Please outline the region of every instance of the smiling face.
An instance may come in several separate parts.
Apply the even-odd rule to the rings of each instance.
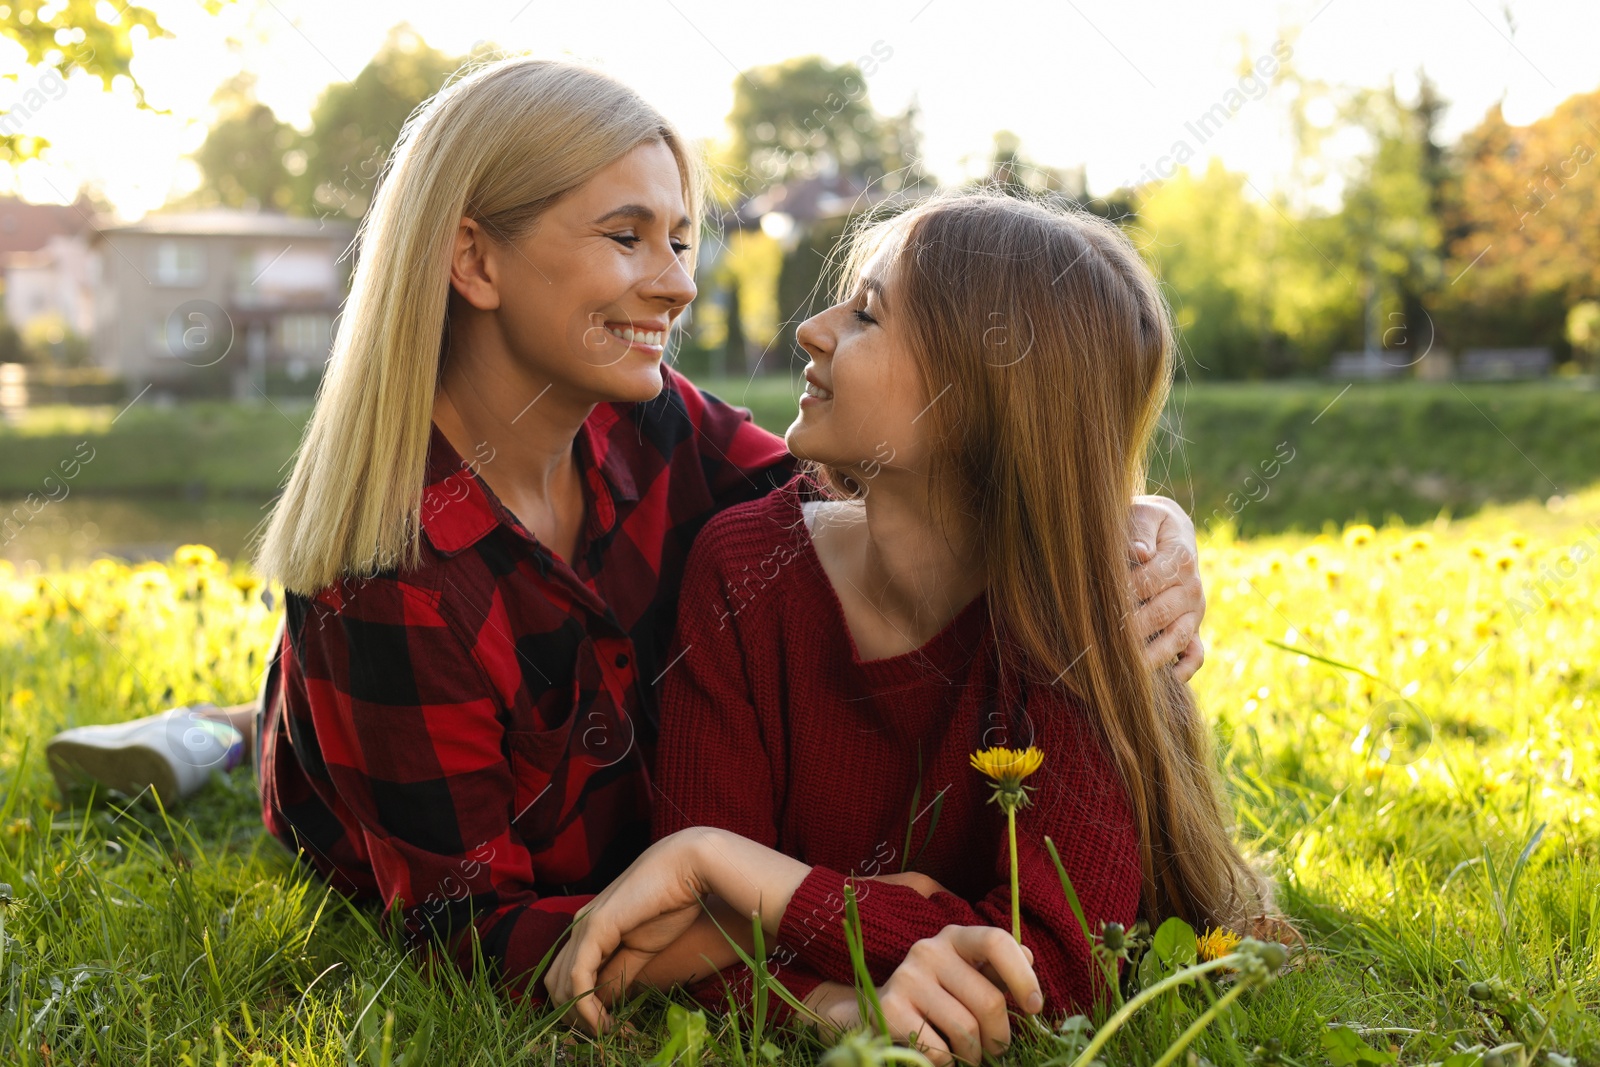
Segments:
[[[786,443],[796,457],[839,469],[864,484],[887,470],[925,471],[926,442],[917,420],[929,405],[929,397],[908,342],[903,310],[897,309],[892,265],[897,243],[891,236],[861,268],[848,298],[800,324],[796,339],[812,359],[805,369],[806,389],[801,397],[799,415],[786,433]]]
[[[557,200],[540,215],[530,234],[510,243],[495,241],[473,220],[463,220],[463,232],[477,227],[478,266],[463,269],[460,242],[451,279],[457,296],[481,314],[466,335],[476,343],[485,324],[497,350],[503,347],[516,369],[553,386],[569,398],[586,403],[649,400],[661,390],[660,363],[669,328],[696,294],[688,255],[693,232],[684,196],[684,182],[673,152],[661,141],[648,141],[636,147]]]

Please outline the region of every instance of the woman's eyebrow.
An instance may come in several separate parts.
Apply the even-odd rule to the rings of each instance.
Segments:
[[[657,215],[651,208],[638,204],[627,204],[612,210],[592,221],[595,225],[618,221],[633,221],[643,225],[648,225],[656,221]],[[688,227],[692,221],[684,214],[672,228],[677,229]]]
[[[876,295],[878,301],[887,307],[888,302],[883,284],[874,277],[864,277],[861,281],[861,287],[867,291]]]

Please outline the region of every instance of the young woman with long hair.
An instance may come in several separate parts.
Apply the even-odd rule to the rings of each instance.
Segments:
[[[576,65],[514,57],[485,66],[451,83],[408,120],[361,227],[352,289],[307,434],[259,550],[258,569],[287,590],[286,617],[257,710],[249,706],[204,713],[248,731],[266,827],[339,889],[383,901],[412,937],[471,969],[475,949],[517,996],[580,908],[649,844],[658,686],[674,669],[669,648],[690,544],[712,516],[787,483],[796,469],[781,440],[662,363],[669,331],[694,296],[695,245],[701,234],[700,179],[692,153],[664,117],[616,79]],[[1178,658],[1187,672],[1200,662],[1192,630],[1203,607],[1193,560],[1193,529],[1168,500],[1123,496],[1123,540],[1143,543],[1118,580],[1146,601],[1136,617],[1151,664]],[[52,745],[52,763],[83,766],[130,789],[172,756],[174,732],[155,721],[67,732]]]
[[[908,958],[970,954],[971,926],[1011,927],[1012,895],[1005,820],[969,760],[979,748],[1036,746],[1044,754],[1031,802],[1018,813],[1022,933],[1045,1004],[1059,1014],[1092,1007],[1099,975],[1044,845],[1052,838],[1091,926],[1179,915],[1197,925],[1243,929],[1270,904],[1266,886],[1235,848],[1216,789],[1208,728],[1171,668],[1149,670],[1125,577],[1128,497],[1144,486],[1147,451],[1173,376],[1172,327],[1155,279],[1118,228],[1094,217],[992,194],[941,196],[863,230],[849,247],[838,303],[800,326],[808,388],[786,440],[811,475],[715,518],[702,533],[688,561],[675,662],[664,680],[655,844],[584,913],[546,979],[555,998],[697,979],[735,961],[719,928],[747,933],[759,915],[778,979],[836,1025],[859,1023],[843,926],[844,889],[862,874],[891,876],[857,884],[864,950],[893,1026],[939,1054],[975,1061],[1007,1040],[1004,1003],[894,969]],[[576,1007],[588,1026],[605,1025],[604,1005],[587,996]]]

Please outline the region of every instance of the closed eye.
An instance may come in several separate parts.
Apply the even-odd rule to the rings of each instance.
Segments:
[[[630,249],[634,248],[638,243],[644,240],[642,236],[630,234],[607,234],[608,238]],[[671,243],[674,253],[680,255],[690,250],[692,246],[688,243],[679,239],[673,239]]]
[[[857,320],[865,324],[877,324],[877,320],[870,315],[865,309],[855,309],[853,314]]]

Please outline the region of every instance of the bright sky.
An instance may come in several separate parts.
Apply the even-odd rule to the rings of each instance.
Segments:
[[[1005,0],[813,0],[786,6],[732,0],[385,0],[239,0],[213,18],[192,0],[143,0],[177,36],[143,46],[135,67],[152,103],[170,114],[137,113],[126,93],[105,95],[81,72],[23,121],[22,130],[54,141],[51,160],[0,177],[34,200],[68,201],[79,182],[97,182],[122,214],[133,217],[194,186],[196,170],[183,158],[203,141],[212,91],[240,69],[258,75],[258,94],[285,119],[303,127],[322,87],[357,75],[394,23],[407,20],[436,48],[462,54],[478,40],[597,64],[634,85],[693,137],[721,137],[737,70],[807,53],[838,61],[891,52],[868,82],[871,101],[883,113],[920,105],[926,163],[943,180],[961,179],[987,159],[996,129],[1017,131],[1029,158],[1053,165],[1087,165],[1090,189],[1102,193],[1138,175],[1183,139],[1196,150],[1196,164],[1213,154],[1264,183],[1276,180],[1289,157],[1281,104],[1272,94],[1249,102],[1203,144],[1185,127],[1237,85],[1239,61],[1267,55],[1282,30],[1291,33],[1293,61],[1305,75],[1344,85],[1382,85],[1393,75],[1408,92],[1421,65],[1453,103],[1444,123],[1449,138],[1474,125],[1498,98],[1512,123],[1531,122],[1567,96],[1600,87],[1600,4],[1585,0],[1238,0],[1057,0],[1029,5]],[[0,48],[0,71],[22,71],[18,82],[0,82],[0,107],[11,107],[40,77],[20,67],[20,49]]]

